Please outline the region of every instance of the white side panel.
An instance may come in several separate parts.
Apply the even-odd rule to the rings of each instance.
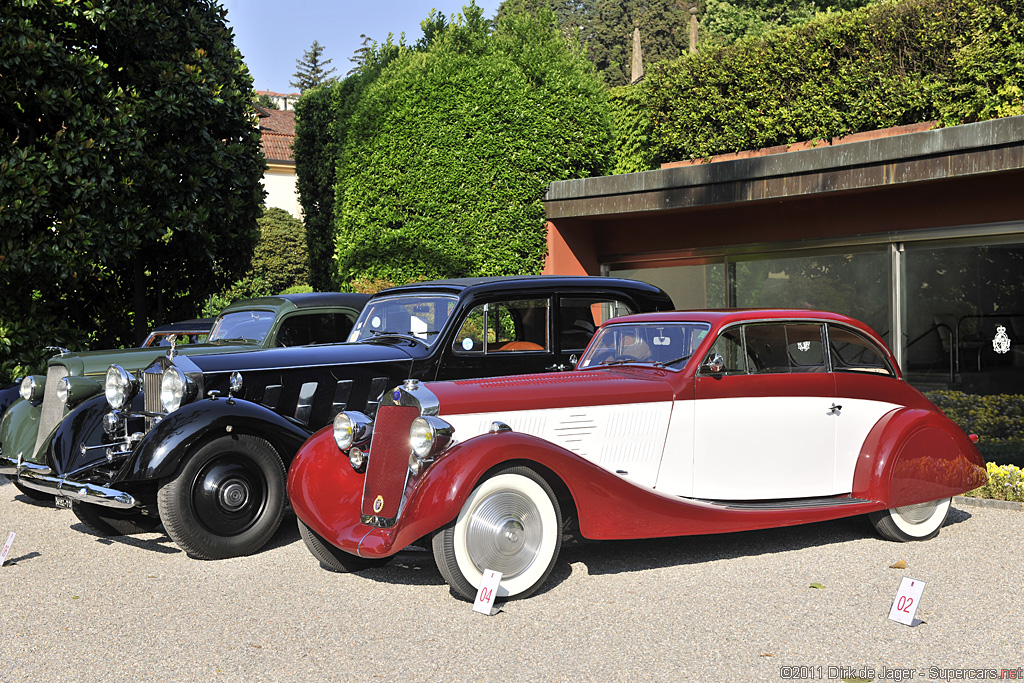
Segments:
[[[672,402],[612,405],[577,408],[533,410],[439,416],[455,428],[454,437],[461,442],[486,432],[493,421],[503,421],[515,431],[543,438],[635,483],[654,488],[657,479],[672,409]]]
[[[695,403],[693,497],[726,500],[763,500],[834,495],[834,459],[837,416],[829,414],[833,397],[743,397],[719,399],[697,399]]]
[[[692,400],[675,401],[672,413],[661,466],[657,480],[656,488],[665,494],[689,497],[693,495],[694,411],[696,402]]]
[[[844,398],[841,397],[835,401],[843,407],[837,422],[836,457],[834,488],[837,493],[848,493],[852,491],[852,482],[861,447],[869,432],[883,415],[900,406],[886,402]]]

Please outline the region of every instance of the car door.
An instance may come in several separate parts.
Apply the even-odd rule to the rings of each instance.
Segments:
[[[458,330],[452,341],[442,351],[443,355],[437,378],[443,380],[534,373],[543,371],[556,365],[551,329],[552,307],[552,296],[522,293],[508,298],[475,303],[458,323]]]
[[[835,385],[824,355],[824,325],[810,322],[768,322],[748,323],[723,330],[708,356],[719,362],[714,370],[703,365],[695,381],[692,497],[717,500],[767,500],[826,496],[835,493],[834,463],[836,434]]]
[[[898,395],[897,387],[892,384],[900,382],[896,377],[895,371],[878,345],[860,333],[845,326],[829,323],[828,328],[829,352],[836,385],[837,425],[836,456],[834,487],[838,492],[846,493],[852,491],[853,476],[861,448],[870,431],[882,416],[900,405],[885,398]]]

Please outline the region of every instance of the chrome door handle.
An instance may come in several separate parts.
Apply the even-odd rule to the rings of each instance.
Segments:
[[[840,415],[842,408],[842,406],[837,404],[833,403],[827,414],[832,415]]]
[[[568,366],[564,364],[555,364],[545,368],[546,371],[562,371],[567,370]]]

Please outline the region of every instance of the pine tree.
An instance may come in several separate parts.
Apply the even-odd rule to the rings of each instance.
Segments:
[[[299,89],[300,93],[308,89],[337,80],[331,75],[337,70],[333,68],[326,69],[333,59],[322,60],[322,56],[325,48],[315,39],[309,50],[304,52],[302,59],[296,60],[297,68],[291,86]]]

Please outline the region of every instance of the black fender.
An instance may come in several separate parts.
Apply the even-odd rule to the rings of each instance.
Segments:
[[[98,446],[105,442],[102,419],[111,409],[105,395],[101,393],[84,401],[65,416],[55,429],[47,447],[46,463],[58,473],[63,474],[77,470],[93,463],[106,462],[105,449],[92,447]]]
[[[259,404],[243,400],[218,398],[200,400],[182,407],[165,417],[152,428],[139,443],[126,470],[121,473],[120,481],[158,480],[175,474],[188,454],[207,441],[225,434],[249,434],[265,439],[275,448],[287,468],[299,448],[312,434],[311,430],[288,419]]]

